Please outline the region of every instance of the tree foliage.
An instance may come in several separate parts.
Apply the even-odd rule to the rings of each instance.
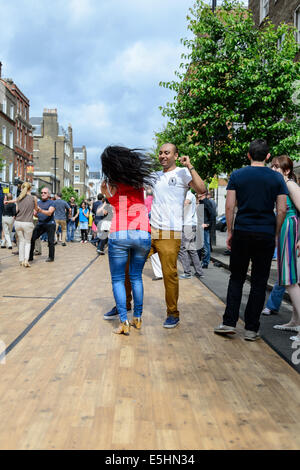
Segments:
[[[168,141],[175,143],[181,152],[189,155],[194,165],[203,177],[230,171],[247,163],[247,151],[250,142],[257,138],[266,138],[274,155],[286,153],[296,160],[300,160],[299,151],[300,132],[299,121],[300,109],[299,100],[295,99],[295,84],[300,75],[300,63],[294,60],[298,48],[292,26],[283,23],[277,28],[268,20],[262,29],[256,28],[250,11],[246,10],[238,0],[225,0],[222,6],[213,13],[210,7],[201,0],[197,0],[187,19],[189,28],[193,34],[192,38],[182,40],[188,51],[183,56],[179,71],[175,72],[177,79],[171,82],[161,82],[160,85],[176,93],[174,100],[161,108],[163,115],[168,117],[169,121],[164,130],[155,134],[157,144]]]
[[[63,187],[61,191],[62,195],[62,199],[63,199],[68,202],[72,196],[73,198],[74,196],[77,205],[79,201],[78,194],[72,186],[68,186],[70,187]]]

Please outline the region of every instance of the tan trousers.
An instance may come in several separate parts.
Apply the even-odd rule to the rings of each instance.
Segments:
[[[55,220],[56,224],[56,233],[58,230],[59,226],[61,226],[62,234],[62,243],[65,243],[66,241],[67,225],[66,220]]]
[[[161,264],[165,289],[165,298],[167,309],[167,316],[171,315],[175,317],[179,317],[179,312],[177,307],[179,294],[179,285],[177,267],[177,259],[181,244],[181,232],[173,231],[166,231],[152,228],[151,233],[151,247],[148,258],[157,252],[161,263]]]

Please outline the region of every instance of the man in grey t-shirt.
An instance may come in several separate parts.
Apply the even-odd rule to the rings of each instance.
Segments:
[[[71,215],[71,209],[69,205],[66,201],[62,199],[62,195],[61,193],[57,193],[55,197],[54,205],[55,207],[55,211],[54,216],[56,224],[56,231],[58,230],[59,226],[61,226],[62,234],[62,246],[66,246],[66,242],[67,220],[67,213],[70,217]]]

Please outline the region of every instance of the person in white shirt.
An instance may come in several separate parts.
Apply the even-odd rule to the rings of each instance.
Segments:
[[[197,234],[197,226],[198,224],[196,208],[196,197],[189,189],[184,204],[184,223],[183,227],[181,245],[178,258],[182,265],[185,274],[179,275],[179,279],[188,279],[192,278],[191,265],[193,265],[195,269],[195,276],[199,278],[203,277],[203,271],[197,250],[201,248],[199,234]]]
[[[151,210],[151,233],[152,243],[149,255],[150,256],[157,252],[159,256],[162,268],[165,290],[165,297],[167,308],[167,317],[163,326],[166,328],[173,328],[177,326],[179,322],[179,312],[177,307],[179,292],[179,286],[177,268],[177,259],[181,244],[181,239],[183,223],[184,202],[188,191],[191,186],[197,193],[206,191],[204,183],[192,165],[188,156],[182,156],[180,159],[177,148],[173,143],[166,143],[159,149],[159,160],[163,170],[156,173],[156,181],[153,188],[153,200]],[[177,167],[176,162],[178,159],[183,167]]]

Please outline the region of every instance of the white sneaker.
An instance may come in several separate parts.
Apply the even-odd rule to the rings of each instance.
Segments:
[[[260,339],[260,335],[257,332],[249,330],[245,330],[244,335],[244,339],[248,341],[255,341],[259,339]]]
[[[233,327],[221,324],[222,325],[220,325],[214,329],[214,332],[218,334],[235,334],[236,332],[235,327]]]
[[[263,315],[271,315],[271,310],[269,308],[265,307],[262,312]]]

